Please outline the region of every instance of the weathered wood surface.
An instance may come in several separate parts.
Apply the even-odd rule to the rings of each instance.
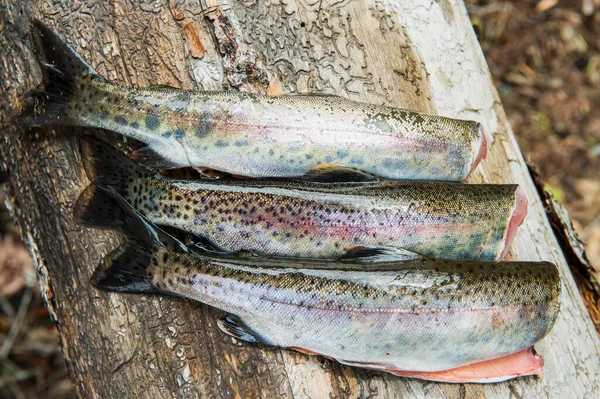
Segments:
[[[87,0],[5,1],[0,1],[0,124],[4,138],[0,146],[3,162],[10,175],[9,204],[38,267],[40,286],[61,333],[63,350],[81,398],[136,397],[140,398],[195,397],[269,398],[460,397],[600,397],[600,342],[547,221],[493,85],[463,3],[457,0],[309,1],[202,0],[112,1]],[[492,385],[423,383],[376,372],[344,367],[332,361],[277,349],[242,344],[220,333],[214,323],[219,312],[196,303],[176,299],[102,293],[91,288],[87,281],[99,259],[119,243],[119,233],[81,228],[71,218],[73,201],[88,183],[81,166],[76,137],[84,130],[71,128],[21,130],[6,126],[6,119],[23,93],[36,85],[41,76],[25,37],[29,17],[39,17],[62,36],[107,78],[126,85],[168,84],[187,88],[267,91],[272,94],[318,92],[332,93],[359,100],[478,120],[487,128],[490,152],[471,182],[516,182],[524,186],[530,200],[530,213],[513,246],[513,257],[525,260],[549,260],[560,266],[564,282],[562,309],[553,332],[535,347],[547,359],[543,378],[528,377]],[[91,131],[118,144],[124,139],[108,133]]]

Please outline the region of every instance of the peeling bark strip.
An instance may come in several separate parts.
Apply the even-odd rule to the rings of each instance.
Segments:
[[[227,14],[230,14],[217,4],[216,6],[206,8],[204,14],[216,41],[218,50],[223,60],[223,64],[224,74],[226,78],[225,87],[246,90],[244,91],[263,92],[268,85],[268,78],[262,66],[262,57],[256,55],[254,49],[246,44],[243,40],[239,31],[241,27],[238,23],[234,23]]]
[[[565,256],[581,295],[586,305],[598,333],[600,334],[600,284],[596,278],[595,272],[586,255],[584,244],[579,238],[575,232],[567,211],[564,206],[554,199],[551,193],[544,189],[544,182],[536,166],[528,163],[528,167],[554,232],[560,246]]]
[[[0,123],[4,139],[0,144],[1,159],[10,175],[10,207],[35,258],[42,290],[58,326],[71,375],[82,398],[138,397],[143,398],[240,398],[487,397],[600,397],[600,342],[546,218],[491,81],[463,4],[455,0],[436,1],[392,0],[368,1],[271,1],[161,0],[154,2],[125,2],[37,0],[26,3],[11,0],[0,3],[0,81]],[[328,360],[288,351],[238,343],[220,332],[214,324],[219,312],[194,302],[139,295],[108,294],[92,289],[87,281],[100,258],[120,243],[118,232],[85,229],[72,223],[72,203],[88,183],[79,158],[76,136],[84,129],[40,129],[25,131],[6,126],[6,119],[25,92],[36,86],[41,76],[25,37],[30,15],[44,20],[105,76],[121,84],[166,84],[188,88],[234,87],[245,90],[266,91],[291,93],[324,92],[364,101],[439,113],[451,117],[476,118],[488,128],[489,156],[471,181],[521,183],[530,198],[530,213],[513,246],[514,259],[547,260],[559,265],[564,281],[561,312],[552,333],[535,347],[546,358],[545,375],[541,378],[529,377],[489,386],[426,383],[343,366]],[[122,138],[105,132],[89,131],[114,143],[122,143]],[[202,58],[189,29],[190,22],[205,52]]]

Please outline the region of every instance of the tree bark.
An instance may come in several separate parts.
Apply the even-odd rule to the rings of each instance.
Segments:
[[[4,168],[9,174],[8,203],[37,265],[40,286],[48,307],[58,327],[71,376],[81,397],[195,398],[271,398],[456,397],[600,397],[600,341],[556,241],[507,120],[467,14],[461,0],[298,1],[212,0],[103,1],[95,0],[33,0],[29,2],[6,0],[0,2],[0,78],[0,125],[4,138],[0,145]],[[333,361],[280,349],[240,343],[220,332],[214,323],[219,311],[185,300],[151,296],[111,294],[94,290],[87,281],[100,259],[120,242],[119,232],[84,228],[74,223],[71,213],[74,201],[87,184],[77,145],[77,136],[84,133],[98,135],[115,143],[125,143],[122,137],[101,131],[70,128],[20,130],[6,125],[7,116],[13,112],[23,94],[41,81],[40,72],[26,36],[30,16],[41,19],[70,44],[105,77],[120,84],[145,86],[163,84],[193,89],[225,89],[288,94],[324,92],[357,100],[482,121],[488,133],[489,156],[468,182],[521,183],[530,199],[529,215],[517,235],[511,255],[514,260],[548,260],[558,265],[563,277],[562,309],[553,331],[535,347],[546,359],[544,377],[527,377],[492,385],[428,383],[340,365]]]

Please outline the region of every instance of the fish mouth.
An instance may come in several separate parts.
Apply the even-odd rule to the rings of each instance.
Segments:
[[[470,174],[474,171],[484,158],[486,157],[488,148],[487,143],[487,141],[484,128],[483,128],[482,124],[479,124],[479,134],[481,138],[481,140],[478,154],[477,155],[469,173]]]
[[[510,218],[507,229],[504,248],[500,256],[500,259],[504,259],[508,253],[513,241],[519,226],[523,224],[528,212],[528,199],[522,187],[518,186],[515,193],[515,207]]]

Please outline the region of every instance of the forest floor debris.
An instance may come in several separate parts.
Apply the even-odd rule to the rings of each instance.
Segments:
[[[576,231],[586,244],[587,256],[600,277],[600,160],[600,0],[581,0],[520,2],[467,0],[467,6],[507,114],[524,155],[538,167],[546,189],[568,209]],[[59,337],[39,294],[32,264],[6,209],[1,205],[4,201],[0,192],[0,396],[11,398],[75,398],[75,391],[68,377],[59,346]]]

